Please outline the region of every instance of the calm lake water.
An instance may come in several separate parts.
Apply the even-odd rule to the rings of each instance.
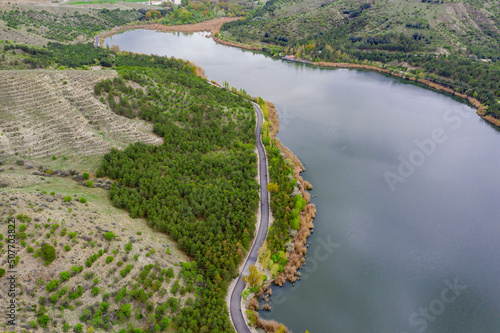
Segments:
[[[262,54],[219,45],[200,34],[162,33],[138,29],[107,38],[104,44],[119,45],[122,50],[171,56],[190,60],[205,69],[208,78],[244,89],[250,94],[268,99],[276,104],[280,118],[279,138],[302,160],[308,170],[302,176],[314,185],[312,196],[318,212],[302,280],[293,287],[273,288],[272,311],[260,315],[283,322],[296,333],[308,330],[312,333],[427,332],[500,333],[500,134],[477,116],[472,108],[447,96],[376,73],[342,69],[329,70],[273,59]]]

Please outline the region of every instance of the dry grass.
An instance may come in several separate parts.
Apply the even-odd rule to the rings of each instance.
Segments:
[[[256,326],[265,330],[265,332],[269,332],[272,333],[276,332],[281,329],[281,332],[286,333],[290,332],[289,331],[284,325],[276,321],[272,320],[265,320],[261,318],[260,318],[258,313],[254,311],[254,315],[257,319]]]

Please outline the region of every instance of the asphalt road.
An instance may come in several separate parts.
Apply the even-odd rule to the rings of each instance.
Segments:
[[[241,304],[241,294],[246,285],[242,280],[242,276],[248,272],[250,265],[255,264],[257,260],[259,250],[267,236],[269,221],[269,204],[267,186],[268,182],[266,156],[264,147],[261,140],[261,128],[263,120],[263,115],[261,109],[257,104],[253,103],[257,115],[256,138],[259,162],[259,166],[261,209],[261,221],[249,255],[244,265],[242,272],[238,278],[238,280],[230,298],[230,305],[231,319],[238,333],[251,333],[245,322],[240,304]]]

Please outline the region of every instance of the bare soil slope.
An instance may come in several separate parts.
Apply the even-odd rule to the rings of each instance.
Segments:
[[[121,149],[136,141],[152,144],[162,144],[162,139],[152,133],[152,125],[138,120],[131,120],[115,114],[94,95],[93,88],[98,81],[117,76],[115,71],[66,70],[60,71],[36,70],[38,71],[0,71],[0,120],[0,159],[11,160],[22,158],[47,163],[55,156],[59,159],[68,158],[63,167],[87,166],[90,171],[95,169],[102,155],[114,148]]]

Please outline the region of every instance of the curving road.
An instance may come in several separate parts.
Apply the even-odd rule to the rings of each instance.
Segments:
[[[257,116],[257,124],[255,132],[259,163],[259,175],[261,206],[261,221],[251,249],[236,284],[230,297],[230,314],[232,322],[238,333],[251,333],[244,319],[241,307],[241,294],[246,285],[242,278],[243,274],[248,272],[249,266],[256,263],[259,249],[266,238],[269,224],[269,194],[267,190],[268,179],[267,174],[267,160],[264,147],[261,138],[261,128],[263,121],[263,116],[262,111],[258,105],[253,103]]]

